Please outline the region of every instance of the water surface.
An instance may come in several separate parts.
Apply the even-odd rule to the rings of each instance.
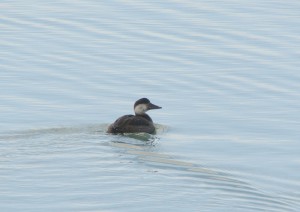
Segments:
[[[300,3],[296,1],[284,2],[273,0],[267,2],[255,1],[158,1],[57,1],[45,2],[27,0],[22,1],[4,1],[0,3],[0,99],[0,211],[158,211],[296,211],[300,210],[299,156],[300,98],[299,50],[300,46]],[[121,115],[133,113],[133,102],[142,97],[147,97],[155,104],[160,105],[164,109],[148,112],[156,124],[158,131],[157,135],[140,139],[130,136],[109,135],[105,133],[107,126]]]

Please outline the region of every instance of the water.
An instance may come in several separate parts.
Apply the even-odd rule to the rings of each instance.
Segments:
[[[273,0],[267,1],[137,1],[56,1],[46,2],[25,0],[21,1],[1,1],[0,6],[0,87],[0,207],[1,211],[194,211],[300,211],[299,141],[300,67],[300,2],[291,0],[287,2]],[[158,134],[152,137],[107,135],[105,131],[108,125],[121,115],[132,113],[133,102],[142,97],[146,97],[164,109],[149,112],[158,129]]]

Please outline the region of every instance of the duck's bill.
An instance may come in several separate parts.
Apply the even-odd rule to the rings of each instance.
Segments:
[[[151,103],[150,104],[149,102],[148,107],[149,110],[154,109],[161,109],[162,107],[155,105]]]

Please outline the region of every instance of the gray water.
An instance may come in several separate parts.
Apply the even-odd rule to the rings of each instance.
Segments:
[[[295,0],[285,1],[234,0],[222,1],[142,1],[129,0],[99,1],[88,0],[56,1],[13,0],[0,2],[0,211],[7,211],[300,211],[300,112],[300,2]],[[142,97],[146,97],[164,109],[148,112],[156,124],[157,132],[155,136],[139,135],[131,136],[109,135],[105,133],[108,125],[121,115],[133,113],[133,102]]]

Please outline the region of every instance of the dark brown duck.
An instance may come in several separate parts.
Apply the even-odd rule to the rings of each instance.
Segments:
[[[134,109],[135,115],[125,115],[117,119],[114,123],[110,125],[107,131],[107,133],[119,134],[120,133],[138,133],[142,132],[151,134],[155,133],[155,128],[152,120],[149,115],[146,114],[146,111],[153,109],[160,109],[162,108],[158,106],[153,104],[146,98],[142,98],[138,100],[137,100],[134,105]]]

